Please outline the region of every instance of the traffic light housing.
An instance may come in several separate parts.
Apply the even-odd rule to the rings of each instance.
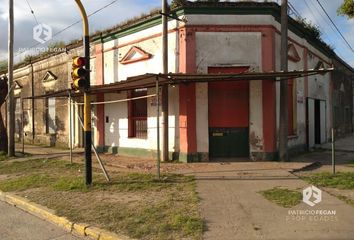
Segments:
[[[83,57],[75,57],[73,58],[72,67],[72,71],[71,73],[72,81],[71,85],[72,89],[76,91],[84,89],[87,85],[86,78],[89,73],[87,69],[84,68],[86,64],[86,59]]]

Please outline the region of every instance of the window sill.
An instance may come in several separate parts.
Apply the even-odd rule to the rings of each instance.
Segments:
[[[147,136],[146,138],[132,137],[128,137],[128,139],[132,139],[143,140],[147,140]]]

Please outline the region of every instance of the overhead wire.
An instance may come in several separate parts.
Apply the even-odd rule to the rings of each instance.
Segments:
[[[296,9],[289,1],[288,3],[289,7],[292,11],[297,17],[301,18],[301,15]]]
[[[52,39],[59,35],[63,32],[69,29],[79,23],[83,21],[82,20],[78,20],[64,28],[53,34]],[[88,13],[88,18],[96,14],[110,6],[117,2],[119,0],[113,0],[113,1],[105,5],[100,8],[89,14]],[[17,57],[21,55],[27,51],[28,50],[22,50],[24,51],[20,51],[14,56]],[[30,47],[29,48],[33,48],[34,48],[42,44],[40,43],[38,43]],[[27,48],[25,48],[23,49],[29,49]],[[27,1],[29,0],[25,0]]]
[[[39,24],[39,23],[36,16],[34,11],[32,7],[31,8],[31,3],[30,5],[29,0],[25,0],[29,8],[32,15],[33,15],[34,19],[38,26]]]
[[[117,2],[119,0],[113,0],[113,1],[106,5],[89,14],[88,13],[88,17],[90,17],[101,11]],[[79,20],[71,24],[59,31],[54,34],[53,33],[53,37],[54,37],[69,29],[70,28],[79,23],[83,21],[81,20]]]
[[[307,0],[303,0],[305,4],[308,9],[314,20],[316,25],[320,28],[321,28],[322,33],[326,35],[328,40],[333,47],[335,45],[334,42],[331,37],[331,33],[330,35],[325,28],[326,27],[321,27],[320,20],[318,20],[316,16],[311,9],[316,9],[316,11],[319,15],[321,17],[328,23],[328,20],[325,18],[324,17],[319,10],[313,3],[312,1],[308,1],[310,2],[312,7],[309,5]],[[336,34],[338,34],[334,29],[332,25],[330,24],[328,24],[334,32]],[[336,52],[342,59],[343,57],[337,50]]]
[[[330,27],[334,33],[338,35],[338,33],[333,26],[329,21],[316,6],[314,2],[313,4],[313,1],[309,1],[313,7],[319,15]]]
[[[332,19],[327,12],[323,6],[320,2],[319,0],[316,0],[319,5],[330,21],[338,32],[349,48],[354,54],[354,50],[350,44],[339,29]]]

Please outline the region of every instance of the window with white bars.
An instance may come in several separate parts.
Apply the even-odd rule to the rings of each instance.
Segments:
[[[129,137],[131,138],[135,138],[146,139],[147,137],[147,98],[143,98],[141,99],[133,100],[128,102],[128,116],[129,122],[128,127]],[[138,89],[130,92],[130,97],[133,98],[145,96],[147,95],[147,89]]]

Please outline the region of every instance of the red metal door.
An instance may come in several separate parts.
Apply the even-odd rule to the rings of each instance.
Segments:
[[[230,81],[224,82],[220,82],[210,82],[208,91],[209,97],[209,127],[249,127],[249,81]],[[212,67],[208,69],[210,73],[238,73],[246,71],[249,67]]]
[[[209,103],[209,153],[211,158],[221,158],[244,157],[248,157],[249,153],[249,81],[219,81],[217,82],[210,82],[208,87]],[[214,68],[209,68],[209,73],[238,73],[246,71],[249,67],[230,67]]]

